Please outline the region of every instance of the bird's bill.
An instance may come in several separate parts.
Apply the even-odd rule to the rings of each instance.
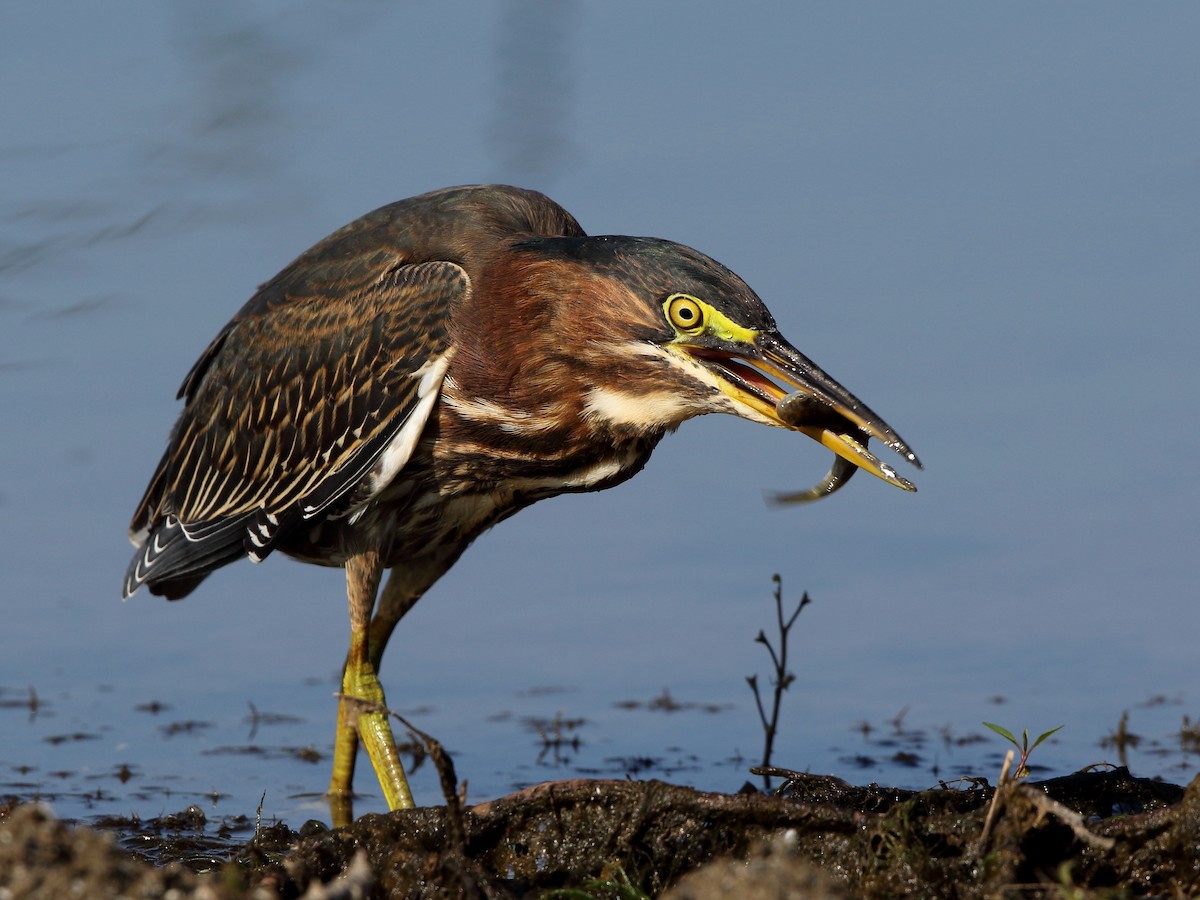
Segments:
[[[689,351],[718,374],[721,390],[740,405],[748,408],[773,425],[799,431],[822,444],[843,459],[887,482],[910,492],[917,488],[867,449],[867,440],[873,437],[900,454],[920,469],[922,465],[916,455],[896,432],[865,404],[777,334],[759,332],[751,342],[721,342],[689,347]]]

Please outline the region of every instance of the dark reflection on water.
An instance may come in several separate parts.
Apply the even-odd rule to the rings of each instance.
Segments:
[[[114,295],[94,297],[76,301],[60,308],[44,310],[34,315],[38,318],[49,319],[71,318],[81,316],[86,316],[111,310],[112,306],[120,300]]]
[[[285,86],[296,73],[310,48],[293,42],[295,31],[273,27],[272,21],[251,5],[220,0],[214,3],[172,6],[177,46],[188,65],[189,93],[174,112],[181,117],[194,140],[150,149],[150,156],[184,168],[186,178],[235,179],[244,182],[270,180],[279,168],[282,119],[294,104],[285,98]]]
[[[549,191],[565,169],[580,160],[579,144],[572,134],[577,63],[574,59],[576,32],[581,13],[577,0],[548,3],[537,0],[504,0],[496,33],[494,59],[496,72],[494,110],[488,133],[498,165],[496,180]]]

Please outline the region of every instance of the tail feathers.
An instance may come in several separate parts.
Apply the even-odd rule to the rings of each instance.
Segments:
[[[183,524],[173,516],[167,516],[152,526],[144,543],[131,561],[125,576],[122,596],[127,599],[144,583],[154,593],[176,600],[188,594],[212,571],[247,555],[243,542],[253,514],[196,528]]]

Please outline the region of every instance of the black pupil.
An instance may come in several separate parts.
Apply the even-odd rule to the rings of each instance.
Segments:
[[[690,323],[695,319],[695,312],[691,307],[684,305],[679,310],[679,316],[682,321]]]

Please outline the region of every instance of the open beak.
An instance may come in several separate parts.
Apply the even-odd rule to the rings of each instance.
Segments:
[[[720,377],[721,391],[771,424],[803,432],[845,460],[908,492],[917,488],[867,449],[867,442],[872,436],[922,469],[921,462],[903,439],[876,413],[775,332],[757,333],[752,343],[702,338],[687,346],[687,351]],[[842,473],[823,491],[829,494],[845,481],[850,467],[836,465],[833,471]]]

